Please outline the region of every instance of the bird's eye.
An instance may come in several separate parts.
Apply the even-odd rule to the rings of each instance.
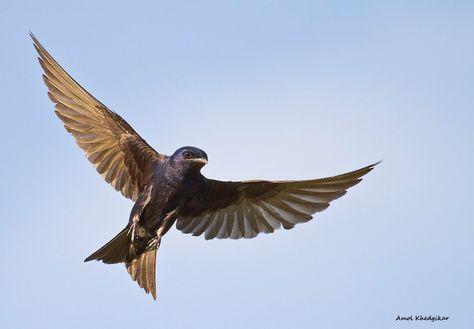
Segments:
[[[190,158],[191,157],[191,153],[189,152],[184,152],[184,154],[183,154],[185,158]]]

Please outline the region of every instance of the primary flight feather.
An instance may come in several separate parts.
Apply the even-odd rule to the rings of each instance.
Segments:
[[[73,135],[77,143],[102,177],[124,196],[135,202],[126,227],[108,243],[84,260],[98,260],[108,264],[124,262],[132,279],[156,300],[156,285],[155,281],[156,253],[162,238],[175,223],[178,230],[197,236],[204,235],[205,239],[227,239],[252,238],[261,233],[271,233],[280,228],[291,229],[297,224],[311,220],[314,214],[326,209],[330,202],[344,195],[347,189],[361,182],[361,177],[370,172],[377,163],[340,175],[326,178],[300,181],[256,181],[226,182],[208,179],[201,174],[200,170],[208,162],[207,153],[197,148],[189,146],[180,148],[170,156],[159,153],[147,144],[123,118],[109,109],[77,83],[55,60],[34,36],[30,33],[39,56],[39,61],[44,71],[43,79],[48,89],[48,95],[55,104],[55,112],[62,121],[67,131]]]

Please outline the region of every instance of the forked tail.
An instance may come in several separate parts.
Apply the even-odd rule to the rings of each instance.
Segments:
[[[117,263],[126,262],[131,250],[134,248],[128,235],[129,225],[122,230],[122,231],[106,244],[98,250],[85,259],[84,262],[95,260],[102,261],[107,264],[112,264]]]
[[[156,300],[156,284],[155,280],[156,262],[156,252],[157,248],[156,244],[138,255],[129,235],[129,226],[127,225],[122,231],[106,244],[83,261],[87,262],[93,260],[101,261],[107,264],[121,263],[125,263],[127,269],[132,279],[138,283],[140,287],[144,289],[147,293],[151,293],[154,299]]]
[[[156,262],[156,255],[157,247],[153,246],[151,249],[147,250],[143,253],[137,258],[132,260],[130,263],[126,263],[127,270],[131,276],[132,280],[137,281],[138,285],[144,289],[146,293],[150,293],[156,301],[156,284],[155,280]]]

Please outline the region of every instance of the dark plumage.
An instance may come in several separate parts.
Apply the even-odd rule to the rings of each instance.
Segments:
[[[189,146],[180,148],[171,157],[158,153],[141,138],[127,122],[96,99],[71,78],[31,33],[44,72],[43,79],[48,88],[48,96],[56,105],[55,113],[62,120],[67,131],[73,135],[77,143],[104,179],[125,196],[135,202],[130,215],[128,225],[113,239],[84,261],[99,260],[107,264],[124,263],[133,280],[156,299],[155,269],[156,253],[162,237],[176,223],[177,229],[195,236],[204,235],[206,239],[226,239],[252,238],[261,233],[271,233],[278,228],[291,229],[297,224],[309,221],[314,213],[327,209],[331,201],[344,195],[347,189],[361,182],[361,177],[370,172],[377,163],[342,175],[327,178],[299,181],[259,181],[225,182],[205,178],[199,171],[208,161],[205,151]]]

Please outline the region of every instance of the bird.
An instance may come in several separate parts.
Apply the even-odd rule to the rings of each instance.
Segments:
[[[328,208],[330,202],[346,194],[347,189],[359,183],[380,161],[353,171],[331,177],[306,180],[269,181],[261,180],[237,181],[221,181],[206,178],[200,171],[208,162],[208,155],[197,147],[185,146],[178,149],[170,156],[157,152],[119,115],[100,102],[70,76],[30,32],[43,72],[43,78],[48,90],[48,96],[55,105],[55,113],[98,172],[115,190],[134,202],[127,225],[110,241],[86,258],[85,262],[96,260],[108,264],[124,263],[129,274],[134,281],[156,300],[156,255],[163,236],[174,226],[184,233],[211,239],[251,239],[262,233],[271,233],[280,228],[288,230],[298,224],[310,221],[314,215]]]

